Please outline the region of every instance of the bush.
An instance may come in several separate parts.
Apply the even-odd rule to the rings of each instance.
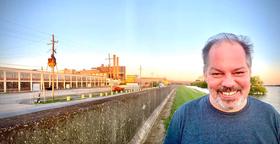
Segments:
[[[192,81],[191,86],[197,86],[203,88],[207,88],[208,87],[206,82],[204,81],[197,81],[199,80],[193,82]]]
[[[260,78],[259,76],[252,76],[250,80],[251,84],[249,95],[258,96],[265,95],[267,92],[266,88],[264,87],[263,82]],[[204,81],[197,80],[193,82],[192,81],[191,86],[197,86],[203,88],[207,88],[207,83]]]
[[[266,88],[264,87],[263,82],[260,78],[261,77],[256,76],[252,76],[254,77],[251,77],[250,82],[251,82],[251,86],[250,90],[249,95],[257,96],[261,95],[265,95],[267,92]]]

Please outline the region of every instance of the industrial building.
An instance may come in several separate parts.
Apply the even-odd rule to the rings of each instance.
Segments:
[[[51,87],[52,73],[48,71],[23,69],[4,67],[0,67],[0,93],[13,92],[34,91],[38,91],[44,89],[48,89]],[[59,72],[55,72],[54,75],[54,83],[55,89],[64,89],[77,88],[81,88],[100,87],[108,85],[108,83],[109,79],[107,78],[106,74],[96,74],[92,75],[78,74],[74,74]]]
[[[110,58],[110,53],[108,57],[109,62],[107,66],[106,67],[103,63],[101,66],[92,68],[93,69],[87,70],[83,69],[85,70],[78,71],[75,73],[81,74],[85,74],[89,75],[96,74],[102,74],[106,75],[109,78],[113,80],[119,80],[121,84],[125,84],[126,76],[126,67],[124,66],[120,66],[119,63],[119,57],[115,55],[114,54],[112,58]],[[113,60],[112,62],[111,64],[111,60]]]

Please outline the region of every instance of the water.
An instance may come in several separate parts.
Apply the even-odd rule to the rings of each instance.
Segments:
[[[264,96],[259,97],[258,99],[260,99],[262,101],[266,102],[270,104],[279,112],[280,112],[280,87],[278,86],[266,86],[267,92],[268,93]]]
[[[280,113],[280,86],[266,86],[267,92],[268,93],[264,96],[261,96],[257,98],[260,99],[260,100],[270,104]],[[188,86],[189,87],[202,91],[206,93],[210,93],[208,91],[208,89],[202,89],[198,87]]]

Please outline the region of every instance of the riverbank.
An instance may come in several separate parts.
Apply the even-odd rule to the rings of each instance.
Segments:
[[[267,91],[266,95],[258,97],[256,97],[260,100],[270,104],[280,113],[280,86],[265,86],[267,90]]]

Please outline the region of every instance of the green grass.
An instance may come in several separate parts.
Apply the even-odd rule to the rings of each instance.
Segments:
[[[47,99],[44,101],[44,98],[41,98],[41,102],[39,103],[34,103],[37,104],[47,104],[59,102],[68,102],[77,100],[81,100],[89,98],[90,97],[86,94],[84,94],[84,98],[81,98],[81,95],[73,96],[69,95],[63,96],[55,96],[53,101],[52,97],[45,98]],[[69,101],[67,101],[67,96],[70,96],[71,98],[71,100]],[[98,96],[97,94],[93,94],[92,96],[93,97],[91,98],[96,97]]]
[[[44,99],[43,100],[42,98],[40,103],[34,103],[37,104],[47,104],[51,103],[62,102],[66,101],[66,98],[62,97],[64,98],[54,98],[54,100],[51,98],[47,98],[45,102]]]
[[[164,120],[165,128],[166,129],[167,129],[170,122],[172,118],[175,111],[181,106],[185,103],[189,101],[193,100],[205,95],[205,93],[189,88],[188,88],[184,86],[179,86],[176,91],[176,95],[173,102],[170,115],[167,119]]]

